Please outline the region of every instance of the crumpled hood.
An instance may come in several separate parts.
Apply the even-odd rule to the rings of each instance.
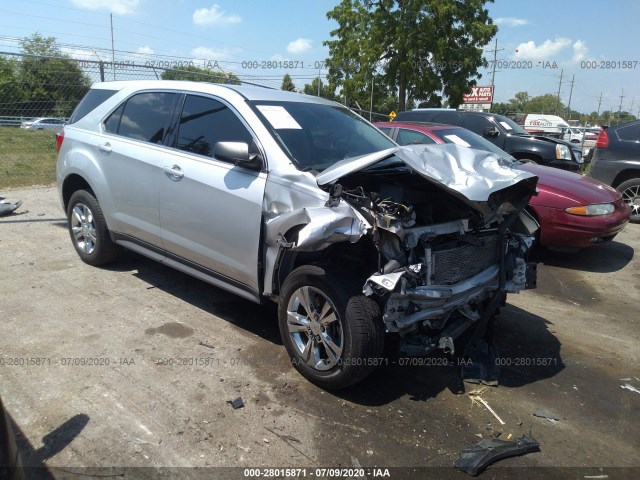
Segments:
[[[492,194],[525,181],[532,195],[535,191],[536,176],[525,171],[510,168],[510,163],[492,153],[468,148],[453,144],[444,145],[411,145],[383,151],[339,162],[319,174],[316,179],[319,186],[326,186],[347,175],[371,166],[378,162],[394,155],[404,162],[408,167],[432,183],[438,184],[469,203],[488,202]]]
[[[510,168],[511,162],[495,155],[491,152],[476,150],[453,144],[445,145],[418,145],[402,147],[396,153],[412,170],[431,181],[435,180],[442,185],[461,194],[467,199],[474,202],[487,202],[491,194],[498,191],[514,185],[521,181],[536,178],[532,173]]]

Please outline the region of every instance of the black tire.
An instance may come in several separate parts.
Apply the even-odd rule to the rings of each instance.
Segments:
[[[82,261],[93,266],[98,266],[106,264],[114,260],[119,252],[119,248],[111,239],[101,207],[91,191],[78,190],[71,197],[67,209],[68,228],[72,243]]]
[[[632,211],[630,221],[636,223],[640,223],[640,178],[635,178],[626,181],[617,186],[617,190],[622,194],[625,201]]]
[[[347,274],[335,272],[318,266],[306,265],[296,269],[288,276],[283,285],[278,311],[279,325],[283,343],[295,368],[307,379],[318,386],[328,389],[341,389],[357,383],[372,373],[381,362],[384,348],[384,327],[378,304],[361,293],[361,286]],[[308,331],[290,332],[290,325],[303,325],[295,322],[289,322],[289,307],[304,319],[306,312],[302,302],[296,307],[298,300],[306,288],[309,293],[307,297],[321,315],[322,309],[328,302],[326,315],[315,322],[315,332],[311,330],[314,320],[310,319],[311,314],[306,315]],[[316,367],[309,364],[302,354],[303,345],[316,345],[313,351],[318,353]],[[342,346],[339,356],[331,358],[329,345]],[[335,314],[336,319],[325,327],[321,325],[322,318],[332,319],[331,311]],[[335,341],[332,344],[325,343],[326,338]]]

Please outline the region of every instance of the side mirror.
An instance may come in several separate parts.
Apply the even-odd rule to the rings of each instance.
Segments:
[[[249,147],[247,143],[243,142],[217,142],[214,147],[213,156],[218,159],[233,162],[249,162],[251,159],[249,153]]]
[[[491,137],[495,137],[499,135],[499,131],[497,127],[493,126],[489,127],[488,127],[483,131],[484,136]]]

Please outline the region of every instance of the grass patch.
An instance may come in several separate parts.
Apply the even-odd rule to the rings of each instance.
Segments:
[[[0,189],[4,188],[19,187],[35,185],[47,185],[55,182],[56,161],[57,155],[56,148],[55,131],[40,130],[32,131],[13,127],[1,126],[0,131]]]

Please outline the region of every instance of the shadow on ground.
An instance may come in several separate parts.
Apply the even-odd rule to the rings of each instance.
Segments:
[[[616,241],[612,241],[589,248],[582,249],[575,253],[558,252],[543,248],[536,252],[536,260],[544,265],[573,270],[577,270],[598,273],[608,273],[615,272],[620,270],[630,263],[634,255],[634,249],[630,246]]]

